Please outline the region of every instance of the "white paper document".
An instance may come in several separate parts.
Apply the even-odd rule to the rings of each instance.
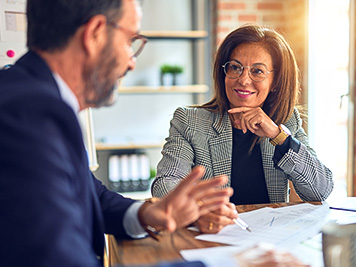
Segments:
[[[187,250],[179,251],[185,260],[203,260],[213,266],[221,266],[218,262],[222,259],[233,259],[232,256],[262,242],[267,242],[273,244],[283,250],[288,251],[293,254],[303,262],[313,267],[322,267],[321,249],[317,247],[317,253],[311,253],[309,246],[306,242],[311,241],[310,237],[315,238],[327,220],[330,211],[328,204],[320,205],[306,204],[277,208],[265,208],[249,212],[243,213],[239,215],[251,228],[253,232],[244,231],[236,225],[229,225],[217,234],[207,234],[196,236],[197,239],[233,245],[234,246],[227,246]],[[301,257],[302,254],[307,257]]]
[[[253,232],[244,231],[236,225],[230,225],[225,227],[217,234],[208,234],[198,235],[196,238],[200,240],[222,243],[236,246],[242,248],[247,248],[260,242],[265,242],[273,244],[278,247],[291,247],[315,235],[320,231],[322,226],[325,222],[329,213],[329,207],[327,204],[321,205],[314,205],[306,203],[297,205],[278,208],[264,208],[250,212],[242,213],[239,215],[250,227]]]

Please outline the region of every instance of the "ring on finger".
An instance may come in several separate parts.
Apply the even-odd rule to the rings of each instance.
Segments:
[[[203,206],[203,204],[204,204],[202,200],[199,200],[196,202],[199,207]]]
[[[213,222],[210,222],[209,225],[208,229],[210,232],[213,228]]]

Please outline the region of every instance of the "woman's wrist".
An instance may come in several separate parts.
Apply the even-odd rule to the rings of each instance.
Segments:
[[[278,127],[279,131],[279,134],[273,138],[271,140],[270,138],[270,143],[274,146],[278,145],[282,145],[285,141],[291,134],[290,130],[285,126],[282,124],[281,123]]]
[[[280,128],[276,125],[276,128],[275,126],[273,132],[269,138],[272,139],[276,138],[280,133],[281,132]]]

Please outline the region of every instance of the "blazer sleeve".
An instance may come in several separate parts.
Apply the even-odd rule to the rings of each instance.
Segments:
[[[298,151],[290,148],[284,156],[279,161],[276,167],[283,170],[284,172],[292,182],[298,195],[305,201],[324,201],[331,193],[334,185],[332,172],[320,161],[312,147],[310,147],[308,137],[301,125],[302,125],[302,121],[297,110],[295,110],[290,120],[285,124],[292,132],[293,137],[301,143]]]
[[[115,192],[109,190],[103,185],[101,181],[97,180],[92,174],[96,190],[100,203],[101,209],[103,213],[104,225],[105,227],[104,232],[108,234],[112,234],[120,238],[130,238],[126,233],[123,224],[125,214],[127,210],[131,205],[135,201],[131,199],[123,197],[123,196]]]
[[[163,197],[176,187],[182,179],[188,175],[194,165],[194,151],[190,141],[192,137],[192,132],[189,126],[188,117],[186,113],[186,109],[181,108],[177,108],[170,123],[169,135],[166,139],[166,142],[161,153],[162,153],[162,158],[157,166],[157,174],[151,189],[153,197]]]

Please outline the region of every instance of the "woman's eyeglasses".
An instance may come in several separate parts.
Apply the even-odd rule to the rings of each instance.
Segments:
[[[244,69],[248,68],[249,69],[248,74],[251,79],[255,82],[260,82],[264,81],[267,77],[269,73],[273,72],[274,70],[269,71],[265,65],[264,64],[260,64],[258,63],[251,66],[243,66],[238,62],[234,60],[226,62],[223,66],[222,66],[227,77],[231,79],[236,79],[240,77],[243,73]]]

